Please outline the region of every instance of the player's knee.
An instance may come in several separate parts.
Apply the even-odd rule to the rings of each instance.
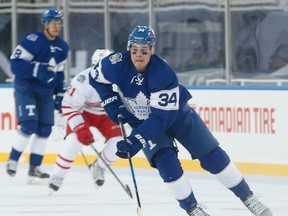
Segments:
[[[230,159],[226,152],[220,147],[218,145],[216,148],[207,154],[199,158],[200,163],[202,168],[208,171],[213,174],[216,174],[223,170],[230,162]]]
[[[37,129],[37,121],[24,121],[19,123],[20,125],[20,131],[25,135],[33,135],[31,134],[36,133]]]
[[[49,137],[49,136],[51,133],[52,129],[52,125],[48,124],[39,123],[36,133],[39,137]]]
[[[163,149],[159,150],[153,158],[158,171],[164,182],[172,182],[180,178],[183,174],[183,170],[182,168],[176,152],[175,149],[169,148],[165,148],[167,149]]]

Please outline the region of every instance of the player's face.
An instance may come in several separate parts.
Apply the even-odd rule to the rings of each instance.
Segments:
[[[153,51],[152,51],[150,46],[148,45],[141,45],[133,44],[131,47],[130,51],[131,55],[131,59],[134,66],[138,73],[139,72],[144,72],[145,69],[149,62],[152,55],[153,55]]]
[[[45,24],[45,33],[49,40],[53,40],[59,35],[62,28],[62,21],[60,20],[53,20],[51,21],[47,24]]]

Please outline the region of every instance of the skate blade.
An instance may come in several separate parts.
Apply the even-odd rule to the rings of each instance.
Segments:
[[[37,177],[31,177],[29,176],[27,180],[27,184],[32,185],[48,185],[49,182],[49,178],[42,179]]]
[[[142,208],[140,207],[138,207],[137,210],[137,216],[143,216]]]

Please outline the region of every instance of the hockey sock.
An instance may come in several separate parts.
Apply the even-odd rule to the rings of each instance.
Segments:
[[[31,135],[26,135],[24,134],[20,131],[18,131],[16,140],[11,151],[9,158],[11,160],[18,161],[22,153],[25,149],[29,142],[30,136]]]
[[[242,175],[233,162],[230,162],[223,170],[215,175],[220,182],[226,187],[232,191],[235,195],[241,199],[246,198],[252,194],[252,193],[248,185],[245,180],[244,180]]]
[[[208,171],[215,175],[219,181],[221,183],[227,188],[231,190],[236,196],[242,199],[247,197],[252,194],[251,190],[238,169],[234,164],[235,163],[231,162],[229,157],[218,145],[218,147],[206,155],[199,159],[201,163],[202,168],[203,168]]]
[[[56,163],[53,168],[53,175],[62,176],[60,177],[65,177],[68,171],[72,166],[75,159],[77,155],[81,150],[83,146],[77,139],[76,134],[74,133],[70,133],[66,138],[63,145],[62,146],[56,159]]]
[[[187,211],[191,210],[197,203],[196,199],[194,195],[191,187],[190,184],[183,174],[180,178],[172,182],[166,183],[171,194],[178,200],[180,207]]]
[[[42,162],[43,158],[43,155],[35,154],[36,153],[31,153],[30,156],[30,166],[40,166]]]
[[[182,167],[176,153],[174,149],[162,149],[158,151],[154,157],[154,160],[159,173],[172,195],[178,200],[180,207],[187,211],[191,210],[194,205],[198,204],[195,198],[191,187],[188,181],[184,176]]]
[[[41,165],[46,148],[48,140],[48,138],[44,137],[40,137],[36,135],[32,137],[31,144],[30,164],[32,166],[37,166]]]
[[[239,184],[234,187],[230,188],[231,191],[238,197],[242,200],[243,200],[252,195],[253,193],[250,189],[248,185],[244,179],[242,179],[242,180]]]
[[[9,160],[11,160],[18,161],[22,153],[23,152],[20,152],[16,150],[13,148],[12,149],[10,153]]]

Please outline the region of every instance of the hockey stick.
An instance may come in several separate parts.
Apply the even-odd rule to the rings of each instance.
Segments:
[[[99,153],[96,148],[92,145],[90,145],[92,149],[96,152],[97,156],[103,161],[113,175],[118,181],[128,195],[132,200],[133,196],[130,189],[128,185],[124,185],[117,176],[112,169],[106,162]],[[93,178],[93,174],[91,172],[91,167],[95,161],[91,164],[89,164],[87,159],[82,150],[80,151],[83,159],[89,171],[92,175],[92,179]]]
[[[83,159],[86,165],[90,172],[91,163],[90,166],[88,162],[88,161],[82,150],[80,151]]]
[[[136,179],[133,166],[131,157],[130,156],[130,152],[127,152],[128,156],[128,159],[131,173],[133,181],[138,204],[137,213],[138,216],[143,216],[143,212],[142,211],[140,199],[137,185],[136,180]],[[122,135],[123,139],[125,140],[127,137],[123,122],[122,123],[122,118],[124,118],[120,115],[118,115],[118,119]]]
[[[120,180],[112,169],[103,158],[101,155],[93,145],[91,144],[90,146],[95,152],[99,158],[103,161],[105,165],[116,179],[120,184],[125,191],[129,196],[132,200],[133,196],[130,189],[128,185],[124,185]],[[91,163],[90,167],[92,165]]]
[[[91,164],[89,164],[87,159],[85,155],[82,150],[80,151],[83,159],[86,165],[86,166],[88,169],[92,178],[95,188],[98,189],[99,187],[94,181],[94,175],[92,170],[91,169],[92,166],[94,162]]]
[[[93,163],[91,164],[89,164],[87,159],[82,150],[80,152],[84,161],[86,166],[88,169],[90,173],[94,184],[97,189],[98,187],[99,186],[95,185],[94,178],[93,174],[91,170],[91,167]]]

